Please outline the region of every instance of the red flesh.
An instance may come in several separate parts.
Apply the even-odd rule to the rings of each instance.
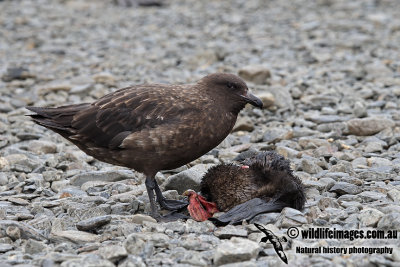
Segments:
[[[204,221],[213,216],[214,213],[219,212],[215,203],[206,201],[207,200],[203,197],[192,191],[188,193],[189,197],[189,201],[188,210],[192,218],[197,221]]]

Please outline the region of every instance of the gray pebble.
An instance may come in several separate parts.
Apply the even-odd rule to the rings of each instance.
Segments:
[[[118,245],[106,245],[108,246],[101,247],[99,248],[98,253],[104,258],[110,261],[115,263],[126,257],[128,255],[126,250],[125,247]]]
[[[42,253],[42,254],[46,253],[47,246],[42,242],[37,241],[35,240],[29,239],[25,244],[24,248],[24,252],[28,254],[34,255],[37,254]]]
[[[400,225],[400,214],[397,212],[392,212],[394,213],[385,214],[379,221],[377,225],[378,230],[379,229],[388,230],[399,229]]]
[[[0,262],[1,266],[208,266],[216,265],[239,266],[276,266],[283,264],[270,243],[259,244],[262,234],[252,226],[253,222],[265,224],[279,237],[284,235],[288,226],[351,229],[370,227],[381,229],[399,229],[400,144],[399,113],[400,79],[398,75],[399,50],[395,43],[400,27],[394,0],[385,0],[383,4],[361,1],[275,1],[273,5],[256,0],[240,1],[168,1],[159,6],[146,7],[151,1],[61,1],[43,0],[39,5],[29,1],[0,1],[2,11],[1,48],[7,56],[0,59],[0,150]],[[301,211],[286,209],[278,213],[259,214],[246,226],[216,227],[211,221],[199,222],[191,220],[168,223],[158,223],[146,214],[148,201],[143,176],[134,171],[100,162],[87,155],[58,135],[32,123],[26,116],[28,105],[51,107],[92,101],[108,93],[133,84],[152,83],[193,83],[205,75],[216,71],[238,73],[246,79],[249,89],[263,100],[265,109],[247,108],[242,111],[235,129],[217,148],[186,166],[157,174],[158,185],[173,187],[163,193],[166,198],[179,199],[179,194],[188,188],[197,190],[203,171],[185,177],[186,184],[166,183],[171,176],[203,164],[229,163],[245,151],[276,151],[289,159],[296,175],[305,183],[307,200],[306,207]],[[330,254],[309,254],[294,253],[297,246],[376,247],[374,240],[297,240],[282,243],[290,265],[309,266],[385,266],[396,265],[400,258],[396,242],[387,240],[379,245],[396,247],[392,255]],[[254,250],[245,241],[235,242],[236,234],[253,242]],[[97,234],[76,230],[81,223]],[[233,247],[224,252],[225,241]],[[247,252],[243,254],[238,250],[244,247]],[[112,2],[125,4],[124,8]]]
[[[242,228],[237,227],[230,225],[223,227],[216,230],[214,233],[215,236],[221,239],[229,239],[232,237],[239,237],[246,238],[248,234],[246,230]]]
[[[259,245],[255,242],[246,239],[234,237],[231,240],[222,242],[216,249],[215,251],[213,260],[215,265],[218,266],[225,264],[246,261],[256,257],[259,251]]]
[[[363,190],[360,187],[346,182],[337,182],[331,187],[329,191],[332,192],[334,192],[340,195],[348,194],[352,194],[354,195],[359,193]]]
[[[307,223],[307,221],[303,213],[301,211],[291,208],[287,207],[283,209],[281,213],[278,217],[276,222],[275,225],[280,228],[286,228],[294,226],[299,226],[303,224]]]
[[[119,170],[117,171],[104,171],[88,172],[76,175],[70,179],[70,184],[76,186],[80,186],[86,182],[91,181],[103,181],[112,182],[119,181],[127,179],[133,179],[137,176],[131,171],[127,170]]]
[[[0,244],[0,253],[4,253],[13,249],[14,247],[10,244]]]
[[[205,173],[213,164],[199,164],[187,170],[185,170],[177,174],[169,176],[164,184],[165,190],[177,190],[180,195],[185,191],[189,189],[196,191],[200,191],[200,182],[202,177]]]
[[[270,71],[267,67],[260,65],[249,65],[243,67],[238,71],[238,75],[244,79],[244,80],[249,81],[256,84],[265,84],[267,81],[271,76]]]
[[[370,202],[383,199],[386,198],[386,195],[382,193],[370,191],[364,191],[358,194],[364,201],[365,202]]]
[[[361,210],[361,211],[358,216],[358,220],[359,219],[362,226],[371,227],[376,227],[377,224],[384,215],[385,214],[380,211],[375,209],[369,208]]]
[[[102,216],[90,218],[86,220],[81,221],[76,224],[77,229],[83,231],[90,231],[98,228],[106,224],[108,224],[111,220],[111,216],[107,215],[103,216]]]
[[[377,133],[386,128],[389,128],[394,126],[394,122],[392,120],[383,118],[379,118],[367,117],[369,118],[357,119],[352,119],[347,122],[347,124],[349,129],[349,133],[352,134],[362,136],[368,136]]]

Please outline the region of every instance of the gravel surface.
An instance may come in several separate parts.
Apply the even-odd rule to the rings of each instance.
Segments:
[[[261,110],[250,107],[241,113],[233,133],[214,150],[187,166],[157,175],[157,179],[167,190],[165,195],[177,199],[186,186],[197,188],[202,173],[211,165],[230,161],[248,150],[274,150],[291,160],[293,168],[306,187],[307,203],[303,211],[286,208],[280,213],[262,214],[253,219],[279,236],[285,236],[289,227],[296,226],[302,229],[325,227],[340,229],[400,229],[400,6],[397,0],[330,0],[266,1],[258,0],[216,1],[173,0],[163,1],[163,6],[117,5],[121,1],[103,0],[2,0],[0,7],[0,266],[204,266],[230,264],[224,266],[276,266],[282,263],[270,243],[258,243],[263,235],[251,224],[216,228],[211,222],[180,221],[168,223],[157,223],[147,215],[149,208],[142,175],[130,170],[102,163],[85,154],[56,134],[36,125],[26,117],[25,105],[50,106],[91,101],[123,86],[147,82],[178,83],[194,82],[206,74],[221,71],[240,74],[268,108]],[[303,239],[299,237],[282,243],[290,266],[400,266],[400,240],[356,239],[352,240],[326,239]],[[345,255],[338,253],[296,253],[296,247],[384,247],[394,248],[392,253],[354,253]]]

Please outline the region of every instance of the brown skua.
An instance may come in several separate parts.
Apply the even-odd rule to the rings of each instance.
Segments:
[[[162,208],[170,210],[177,210],[186,206],[187,201],[171,200],[165,199],[154,177],[158,171],[173,169],[191,162],[217,146],[231,131],[236,121],[238,113],[248,103],[261,108],[262,101],[250,93],[244,81],[235,75],[223,73],[216,73],[205,76],[195,84],[177,85],[153,84],[137,85],[121,89],[104,96],[93,103],[74,104],[55,108],[26,107],[37,114],[30,115],[34,122],[52,130],[73,143],[86,153],[101,161],[131,168],[146,175],[145,183],[151,204],[151,215],[158,219],[162,218],[157,211],[154,199],[154,191],[158,202]]]

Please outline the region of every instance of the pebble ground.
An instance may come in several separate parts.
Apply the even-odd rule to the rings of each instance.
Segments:
[[[216,228],[211,222],[182,221],[167,223],[157,223],[147,215],[148,205],[142,175],[130,170],[102,163],[85,154],[59,136],[31,122],[27,116],[26,105],[49,106],[93,101],[109,92],[128,85],[147,82],[180,83],[194,82],[206,74],[221,71],[240,74],[267,107],[263,110],[248,108],[242,112],[234,130],[220,146],[187,166],[156,175],[168,197],[177,198],[186,187],[198,188],[200,177],[213,163],[229,162],[246,150],[275,150],[289,159],[295,172],[303,180],[307,195],[306,208],[302,211],[286,208],[282,212],[259,215],[252,222],[262,223],[278,236],[286,236],[288,227],[303,229],[322,227],[350,230],[400,230],[400,47],[400,4],[395,0],[320,0],[276,1],[248,0],[220,1],[168,0],[161,6],[146,7],[138,5],[126,7],[109,0],[2,0],[0,7],[0,266],[81,266],[286,266],[277,256],[271,244],[258,243],[263,235],[251,224]],[[400,266],[400,239],[305,239],[300,237],[282,243],[290,266]],[[343,248],[382,247],[393,248],[392,253],[299,253],[296,248],[334,247]]]

